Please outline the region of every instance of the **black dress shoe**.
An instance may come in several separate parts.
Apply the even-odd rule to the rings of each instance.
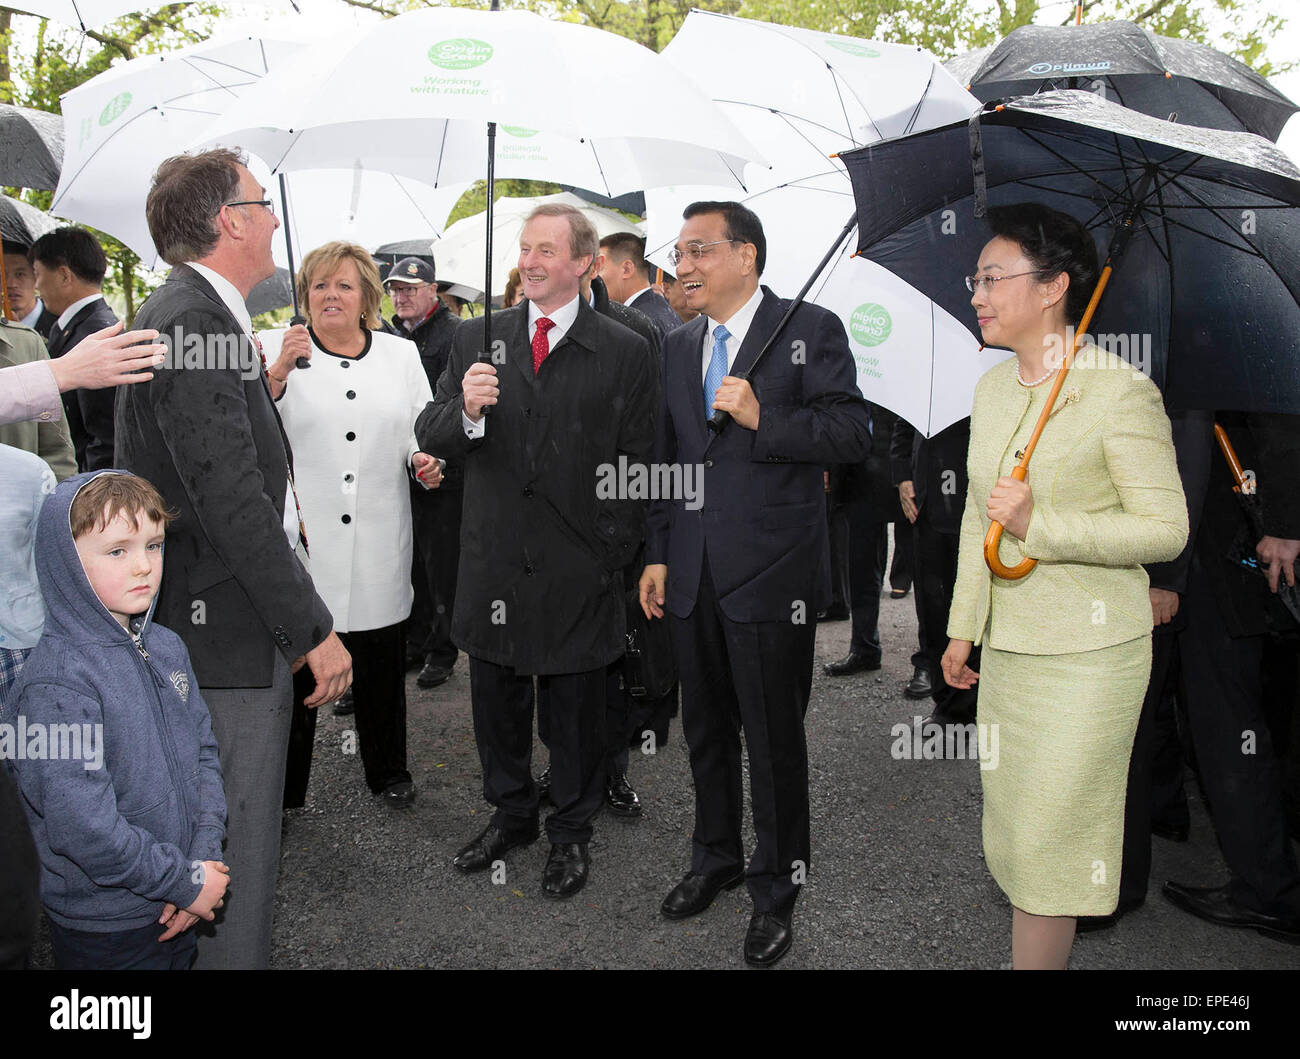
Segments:
[[[927,666],[915,666],[913,674],[904,689],[904,694],[907,699],[920,700],[930,697],[932,690],[931,678]]]
[[[826,664],[823,668],[824,673],[829,676],[836,677],[851,675],[859,672],[879,670],[882,664],[880,659],[874,659],[861,652],[850,651],[848,655],[838,661]]]
[[[449,678],[451,672],[450,668],[436,665],[428,662],[421,670],[416,681],[418,686],[426,689],[436,687],[446,682]]]
[[[1267,914],[1245,907],[1233,899],[1227,885],[1216,887],[1192,887],[1170,881],[1164,884],[1162,893],[1174,905],[1200,918],[1223,926],[1255,929],[1260,933],[1279,940],[1300,944],[1300,916],[1280,916]]]
[[[549,764],[537,779],[536,783],[540,802],[553,804],[551,796],[551,779],[550,774],[551,770]]]
[[[1176,843],[1184,843],[1188,841],[1190,829],[1188,822],[1184,822],[1179,825],[1172,825],[1153,823],[1151,829],[1153,835]]]
[[[906,588],[902,589],[895,588],[891,588],[890,595],[890,599],[901,599],[907,596],[910,589]]]
[[[636,793],[630,786],[625,775],[619,774],[610,778],[607,783],[606,796],[606,803],[611,813],[624,817],[639,817],[642,813],[642,806]]]
[[[836,607],[833,606],[817,614],[817,621],[842,621],[850,619],[850,613],[848,607],[843,605]]]
[[[744,960],[752,966],[769,967],[779,961],[789,950],[793,941],[792,915],[773,912],[755,912],[752,916],[744,944]]]
[[[355,707],[353,690],[350,686],[347,691],[335,702],[333,709],[334,716],[345,716],[355,714]]]
[[[581,890],[587,880],[589,865],[588,845],[584,843],[553,843],[544,871],[542,888],[543,896],[555,899],[567,898]]]
[[[738,871],[733,875],[717,875],[711,876],[700,873],[689,872],[662,901],[660,911],[664,917],[675,920],[687,918],[707,910],[721,891],[735,889],[744,879],[743,871]]]
[[[500,829],[493,824],[489,824],[476,838],[460,850],[452,862],[458,870],[468,873],[485,870],[511,850],[531,844],[540,836],[535,823],[531,829],[507,832]]]
[[[386,804],[392,808],[407,808],[413,804],[416,794],[416,790],[411,780],[398,780],[384,788],[382,796]]]
[[[1076,920],[1076,934],[1093,933],[1113,928],[1122,917],[1144,905],[1144,898],[1133,901],[1120,900],[1115,911],[1109,914],[1101,916],[1079,916]]]

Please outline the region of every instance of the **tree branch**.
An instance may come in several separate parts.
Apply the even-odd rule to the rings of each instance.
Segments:
[[[344,3],[350,6],[370,10],[384,15],[387,17],[393,17],[397,12],[388,9],[379,4],[370,2],[367,0],[343,0]]]

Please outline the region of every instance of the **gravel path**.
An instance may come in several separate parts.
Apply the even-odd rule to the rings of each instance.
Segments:
[[[601,815],[592,845],[592,874],[585,889],[571,901],[554,903],[539,894],[546,840],[509,855],[506,881],[495,886],[488,875],[462,876],[451,867],[451,856],[488,821],[470,718],[468,672],[462,658],[448,683],[428,692],[409,682],[409,758],[420,796],[411,810],[391,812],[364,789],[359,758],[342,752],[350,720],[322,711],[307,807],[285,814],[283,861],[277,909],[274,966],[285,968],[742,968],[741,947],[750,910],[744,888],[723,895],[708,913],[679,923],[658,916],[658,903],[686,870],[694,797],[678,720],[668,743],[653,757],[634,755],[630,778],[647,810],[638,823]],[[825,623],[818,629],[816,673],[807,724],[811,760],[813,864],[795,916],[796,944],[780,968],[996,968],[1009,962],[1010,907],[984,868],[980,847],[980,773],[975,760],[894,760],[892,726],[929,710],[902,697],[915,631],[913,600],[882,600],[881,627],[886,659],[882,671],[834,681],[821,675],[821,665],[846,653],[849,623]],[[1183,846],[1156,839],[1149,903],[1111,931],[1078,940],[1072,962],[1075,968],[1300,968],[1300,949],[1244,931],[1215,928],[1176,910],[1158,895],[1163,880],[1217,883],[1225,874],[1208,819],[1194,795],[1192,839]]]

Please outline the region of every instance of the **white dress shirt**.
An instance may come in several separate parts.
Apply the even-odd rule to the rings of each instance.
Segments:
[[[34,308],[26,316],[15,322],[34,329],[45,307],[43,301],[38,297],[35,302]]]
[[[727,374],[731,374],[731,367],[746,337],[758,307],[764,297],[761,287],[756,289],[752,296],[727,321],[718,321],[711,317],[706,317],[706,327],[702,353],[702,364],[701,379],[707,377],[708,368],[712,359],[714,342],[714,331],[721,322],[726,326],[729,336],[726,341],[727,359]]]
[[[529,318],[528,333],[530,348],[537,331],[537,320],[544,316],[552,321],[553,327],[547,332],[548,350],[553,351],[577,319],[581,295],[577,295],[573,300],[552,313],[545,313],[533,302],[528,302],[528,312]],[[463,410],[462,417],[467,438],[476,439],[485,436],[487,418],[483,417],[475,424]]]
[[[97,292],[73,303],[58,317],[57,325],[61,331],[65,331],[75,316],[83,308],[103,298],[101,293]]]
[[[209,282],[238,324],[256,347],[258,343],[243,295],[228,279],[210,268],[195,262],[187,262],[188,266]],[[286,482],[286,491],[282,523],[283,529],[291,547],[296,549],[299,542],[299,525],[297,505],[294,497],[292,480]]]

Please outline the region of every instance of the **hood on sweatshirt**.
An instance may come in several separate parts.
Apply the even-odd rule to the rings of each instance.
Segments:
[[[144,615],[131,618],[131,632],[124,628],[100,600],[91,585],[76,549],[70,522],[70,510],[78,492],[100,475],[129,473],[114,468],[73,475],[61,482],[42,507],[38,520],[35,545],[35,566],[46,610],[44,635],[60,636],[79,643],[120,643],[135,638],[142,643],[157,600],[155,592]]]

